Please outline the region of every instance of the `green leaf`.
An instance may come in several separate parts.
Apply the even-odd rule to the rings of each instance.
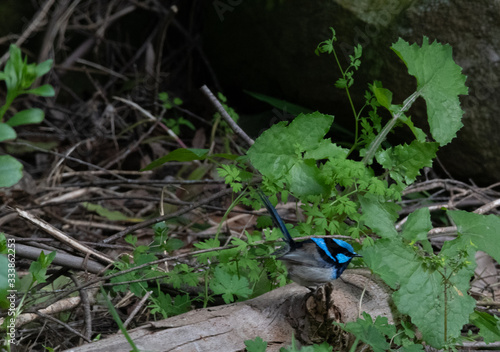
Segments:
[[[449,211],[447,212],[457,226],[458,233],[467,238],[468,241],[475,245],[478,249],[487,253],[499,263],[500,263],[500,242],[498,239],[498,230],[500,227],[500,218],[495,215],[483,215],[462,211]]]
[[[160,158],[152,162],[144,168],[140,170],[143,171],[151,170],[164,164],[170,161],[180,161],[184,162],[196,160],[203,160],[207,157],[209,150],[207,149],[199,149],[191,148],[187,149],[183,148],[179,148]]]
[[[238,277],[238,275],[233,275],[227,272],[220,267],[215,268],[214,278],[210,282],[210,287],[215,294],[221,294],[223,299],[226,304],[233,303],[235,295],[239,297],[246,298],[253,292],[249,287],[249,281],[244,277]]]
[[[7,123],[1,123],[0,121],[0,142],[8,140],[12,140],[16,138],[18,136],[17,135],[14,129]]]
[[[158,291],[158,294],[155,296],[151,296],[151,300],[155,303],[148,306],[152,309],[151,313],[162,313],[164,320],[170,316],[178,315],[189,311],[191,307],[191,301],[188,295],[176,295],[174,299],[168,294],[163,293],[162,291]]]
[[[289,171],[290,191],[297,196],[306,195],[315,195],[324,193],[326,189],[322,178],[316,165],[316,161],[312,159],[308,159],[304,160],[299,160],[293,165]]]
[[[475,311],[470,315],[470,322],[472,323],[480,329],[479,335],[483,337],[484,341],[488,344],[500,341],[500,318],[494,315],[491,315],[485,312]]]
[[[381,202],[377,196],[368,193],[359,197],[363,212],[362,219],[376,234],[383,238],[394,237],[398,236],[394,224],[398,217],[398,212],[400,208],[397,204],[390,202]]]
[[[83,206],[88,210],[97,212],[99,215],[104,217],[109,220],[114,221],[128,221],[137,222],[141,221],[141,219],[133,218],[129,217],[121,212],[117,211],[112,211],[101,206],[100,205],[86,202],[83,202],[82,205]]]
[[[46,97],[53,97],[55,94],[55,92],[52,86],[48,84],[35,88],[26,91],[23,93]]]
[[[408,268],[405,269],[405,276],[401,276],[401,288],[393,294],[394,302],[401,313],[409,315],[422,334],[423,338],[427,343],[436,348],[441,348],[450,341],[460,336],[462,326],[469,322],[469,315],[473,312],[475,305],[475,300],[467,293],[470,288],[470,280],[473,274],[475,266],[474,256],[475,250],[462,239],[458,238],[454,240],[446,242],[438,258],[440,265],[433,268],[426,259],[420,258],[420,265],[412,267],[412,272],[408,274]],[[457,253],[465,253],[465,257],[459,257]]]
[[[420,264],[416,254],[409,246],[404,244],[398,239],[391,240],[389,239],[382,239],[375,242],[375,244],[362,250],[361,254],[365,263],[373,272],[381,277],[384,282],[392,288],[396,289],[401,285],[401,281],[415,272]]]
[[[387,317],[378,316],[374,323],[371,316],[365,312],[363,312],[363,319],[359,318],[354,322],[349,322],[345,324],[343,329],[355,335],[359,339],[372,347],[374,352],[379,352],[388,351],[390,348],[386,335],[391,337],[396,334],[396,330],[395,326],[389,324]]]
[[[37,260],[31,263],[29,270],[30,273],[32,274],[33,280],[39,283],[43,283],[46,282],[46,272],[49,266],[55,257],[57,252],[53,251],[49,255],[45,255],[44,251],[42,250]]]
[[[18,77],[18,72],[22,73],[22,66],[23,64],[21,56],[21,52],[19,48],[15,45],[11,44],[9,48],[9,58],[6,64],[4,69],[6,86],[8,91],[12,91],[16,90],[20,82],[21,77]]]
[[[431,132],[433,137],[441,146],[447,144],[456,136],[456,132],[463,126],[461,120],[463,113],[458,96],[468,94],[468,89],[465,85],[466,76],[461,73],[462,69],[453,60],[451,46],[434,42],[430,45],[428,37],[423,37],[422,48],[416,44],[410,45],[401,38],[391,48],[406,64],[409,73],[417,78],[417,91],[426,101],[428,118]]]
[[[267,342],[263,341],[261,337],[257,337],[253,340],[246,340],[244,343],[248,352],[265,352],[267,348]]]
[[[42,122],[44,119],[44,111],[40,109],[36,108],[30,108],[32,109],[23,110],[17,113],[11,118],[7,122],[8,125],[12,127],[29,124],[34,124]]]
[[[404,114],[402,119],[404,123],[408,126],[414,135],[417,141],[421,142],[425,142],[427,138],[427,134],[421,129],[415,126],[414,125],[411,119],[411,117],[406,117]]]
[[[53,62],[52,58],[37,65],[36,66],[35,70],[36,74],[36,77],[40,77],[49,72],[52,66]]]
[[[22,175],[23,165],[18,161],[9,155],[0,155],[0,187],[9,187],[15,185],[22,178],[23,174]]]
[[[392,102],[393,93],[389,90],[381,87],[376,86],[376,84],[374,84],[372,89],[375,96],[379,104],[389,110],[391,106]]]
[[[220,242],[218,239],[214,238],[209,238],[207,240],[193,244],[196,248],[200,250],[211,249],[220,247]],[[213,257],[217,256],[218,251],[213,250],[215,251],[210,251],[205,253],[197,254],[196,257],[200,263],[208,263],[209,260]]]
[[[376,155],[376,159],[385,169],[389,170],[391,178],[400,184],[404,183],[408,185],[414,182],[416,178],[420,173],[420,169],[426,166],[431,168],[432,164],[432,160],[435,158],[438,147],[438,143],[422,142],[415,140],[409,145],[405,144],[377,152]]]
[[[322,139],[329,130],[333,120],[332,116],[316,112],[308,115],[301,114],[287,126],[286,122],[280,122],[264,132],[255,142],[248,151],[248,155],[252,164],[265,176],[272,180],[283,180],[290,186],[290,190],[298,196],[313,194],[320,194],[328,190],[320,175],[320,171],[314,160],[304,159],[303,153],[314,153],[319,147],[324,151],[325,145]]]
[[[406,239],[413,242],[418,241],[422,241],[427,240],[427,236],[428,232],[432,229],[432,224],[430,218],[430,212],[429,208],[422,208],[415,211],[409,215],[407,220],[403,227],[402,236]]]

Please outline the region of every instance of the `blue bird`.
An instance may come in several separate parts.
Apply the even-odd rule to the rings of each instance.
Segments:
[[[312,238],[298,242],[294,241],[288,231],[283,221],[275,209],[266,196],[259,192],[260,197],[266,208],[272,218],[274,226],[280,229],[285,239],[286,245],[274,253],[279,260],[283,261],[288,271],[289,278],[298,284],[307,287],[320,285],[339,278],[350,262],[353,257],[360,257],[349,243],[338,239],[328,238]]]

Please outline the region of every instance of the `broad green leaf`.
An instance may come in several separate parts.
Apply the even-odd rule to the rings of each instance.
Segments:
[[[308,151],[304,154],[304,159],[311,159],[318,160],[332,158],[338,158],[345,159],[348,153],[348,149],[339,146],[326,139],[320,141],[315,149]]]
[[[363,212],[362,219],[366,224],[369,227],[379,236],[383,238],[395,237],[398,235],[394,225],[396,220],[398,217],[398,212],[400,208],[397,204],[390,202],[381,202],[377,196],[368,193],[359,197]]]
[[[474,256],[475,250],[461,239],[446,242],[439,256],[443,265],[433,269],[421,257],[419,266],[412,266],[412,272],[408,273],[408,269],[404,268],[404,276],[401,276],[401,288],[393,294],[394,302],[401,313],[409,315],[422,334],[424,340],[433,347],[440,348],[450,340],[458,337],[464,324],[468,323],[469,315],[473,312],[475,305],[475,300],[467,293],[470,288],[470,280],[473,274],[475,265]],[[467,258],[457,258],[457,252],[467,252]],[[456,264],[457,262],[469,264],[465,266]],[[445,336],[449,340],[445,342]]]
[[[151,170],[164,164],[170,161],[179,161],[184,162],[196,160],[203,160],[207,157],[209,150],[207,149],[199,149],[191,148],[187,149],[183,148],[179,148],[160,158],[155,160],[145,167],[141,171]]]
[[[238,275],[233,275],[227,272],[220,267],[215,268],[214,278],[210,282],[210,287],[215,294],[221,294],[224,301],[228,304],[234,302],[234,296],[245,298],[249,296],[253,292],[249,287],[249,281],[244,277],[238,277]]]
[[[303,153],[314,153],[319,147],[323,153],[325,149],[325,142],[322,142],[325,135],[329,130],[333,120],[332,116],[316,112],[308,115],[301,114],[287,126],[286,122],[281,122],[266,130],[255,142],[247,153],[253,166],[271,180],[284,180],[297,195],[320,194],[325,191],[326,187],[320,176],[320,171],[313,160],[304,159]]]
[[[418,241],[422,241],[427,240],[427,236],[428,232],[432,229],[432,224],[430,218],[430,213],[429,208],[422,208],[415,211],[409,215],[407,220],[403,227],[402,236],[406,239],[413,242]]]
[[[14,129],[6,123],[1,123],[0,121],[0,142],[8,140],[12,140],[16,138],[18,136],[17,135]]]
[[[36,66],[35,70],[37,78],[38,77],[40,77],[49,72],[52,66],[53,62],[53,60],[49,59],[37,65]]]
[[[408,69],[408,73],[414,76],[417,80],[417,91],[426,101],[428,118],[432,136],[441,146],[447,144],[456,136],[456,132],[463,126],[461,120],[463,113],[458,96],[468,94],[468,89],[465,85],[466,76],[461,73],[462,69],[453,60],[451,46],[434,42],[430,45],[428,37],[423,37],[422,48],[416,44],[410,45],[401,38],[391,48],[404,62]]]
[[[46,97],[53,97],[55,94],[55,92],[52,86],[48,84],[47,84],[36,88],[25,91],[26,94],[31,94]]]
[[[18,161],[9,155],[0,155],[0,187],[9,187],[15,185],[22,178],[23,174],[22,175],[23,165]]]
[[[470,315],[470,322],[480,329],[479,335],[483,337],[484,340],[487,344],[500,341],[500,318],[494,315],[491,315],[485,312],[475,311]]]
[[[413,183],[423,167],[432,167],[432,160],[435,158],[438,147],[438,143],[426,142],[420,142],[415,140],[409,145],[405,144],[377,152],[376,157],[377,162],[381,164],[385,169],[389,170],[392,179],[399,183],[404,183],[407,185]]]
[[[393,240],[387,239],[381,239],[375,242],[375,244],[362,250],[360,254],[363,256],[363,260],[366,264],[373,272],[381,277],[384,282],[392,288],[397,289],[401,284],[405,277],[410,276],[416,270],[420,263],[416,254],[409,246],[404,244],[397,238]]]
[[[321,194],[325,192],[326,188],[316,165],[316,161],[312,159],[307,159],[305,160],[298,160],[291,168],[289,172],[290,191],[297,196],[315,194]]]
[[[449,211],[447,212],[457,226],[458,233],[465,237],[480,250],[481,250],[487,253],[499,263],[500,263],[500,242],[498,238],[500,226],[500,218],[496,215],[483,215],[462,211]]]
[[[7,124],[12,127],[29,124],[34,124],[42,122],[44,118],[44,111],[40,109],[36,108],[30,108],[32,109],[23,110],[19,112],[7,121]]]

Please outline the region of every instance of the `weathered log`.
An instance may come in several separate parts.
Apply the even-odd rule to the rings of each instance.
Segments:
[[[311,292],[306,288],[293,284],[288,285],[247,301],[228,305],[196,310],[157,322],[153,322],[129,331],[130,335],[140,350],[155,351],[186,352],[241,351],[245,349],[244,341],[259,337],[268,342],[268,351],[277,351],[281,348],[291,344],[292,335],[303,344],[309,344],[327,341],[335,346],[335,351],[348,349],[354,339],[331,322],[343,323],[356,320],[363,310],[374,316],[385,316],[392,322],[392,313],[390,307],[390,290],[365,271],[351,270],[343,274],[342,278]],[[125,351],[131,348],[122,334],[117,334],[102,340],[68,350],[76,352]]]

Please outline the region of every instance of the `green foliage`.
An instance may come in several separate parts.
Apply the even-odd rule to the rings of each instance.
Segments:
[[[166,118],[162,118],[162,122],[169,128],[175,133],[173,134],[179,135],[181,131],[181,126],[185,126],[192,130],[195,130],[195,126],[191,122],[180,115],[174,107],[180,107],[183,103],[182,99],[178,97],[170,97],[168,93],[164,92],[158,93],[158,98],[160,101],[162,106],[169,116]]]
[[[431,166],[439,147],[449,143],[461,126],[462,111],[457,95],[468,93],[460,67],[452,61],[451,47],[435,42],[431,44],[425,36],[422,45],[410,44],[400,39],[392,48],[408,67],[408,72],[416,78],[416,90],[401,103],[394,102],[392,92],[376,80],[365,94],[365,104],[359,109],[354,106],[349,90],[354,82],[354,74],[361,62],[362,51],[360,46],[356,47],[347,68],[342,68],[335,51],[335,32],[332,28],[333,37],[319,44],[316,53],[333,54],[341,72],[337,87],[344,90],[351,105],[355,123],[355,135],[351,150],[341,147],[325,137],[333,122],[333,117],[317,112],[299,115],[292,123],[281,122],[271,127],[258,138],[247,153],[252,166],[263,175],[263,189],[271,194],[281,193],[285,197],[289,192],[302,201],[302,211],[308,219],[289,230],[293,237],[298,233],[303,236],[337,234],[360,239],[364,263],[394,290],[393,299],[400,314],[410,320],[414,326],[402,322],[403,330],[399,331],[380,317],[374,321],[368,315],[354,323],[345,324],[344,328],[377,351],[389,350],[394,344],[404,351],[421,351],[422,346],[413,331],[416,326],[421,333],[424,342],[436,348],[448,348],[459,342],[462,326],[474,320],[480,324],[490,340],[495,336],[497,322],[474,315],[475,301],[468,293],[475,266],[474,255],[479,248],[490,254],[498,261],[500,249],[494,235],[500,224],[497,216],[483,216],[462,211],[449,211],[448,214],[457,225],[459,234],[456,239],[446,242],[439,253],[434,253],[427,236],[432,227],[429,209],[420,209],[409,215],[403,230],[398,232],[394,225],[399,217],[399,206],[394,202],[401,199],[402,191],[416,180],[422,168]],[[419,96],[426,101],[431,136],[414,124],[406,113]],[[415,138],[411,143],[391,146],[386,141],[387,134],[404,125],[409,127]],[[384,126],[378,113],[379,108],[386,109],[392,116]],[[222,175],[229,179],[238,174],[234,169]],[[352,158],[353,150],[358,150],[362,160]]]
[[[113,283],[112,292],[125,292],[129,290],[140,298],[149,291],[153,291],[149,298],[151,313],[158,314],[163,318],[183,313],[191,309],[194,304],[207,306],[216,296],[220,296],[226,304],[256,296],[273,288],[284,284],[284,268],[268,255],[273,251],[268,245],[260,244],[251,247],[246,241],[235,238],[225,247],[221,247],[218,237],[195,243],[194,261],[191,265],[180,263],[165,272],[163,266],[158,264],[148,266],[111,278],[109,282]],[[115,269],[111,270],[110,274],[140,266],[160,259],[165,252],[171,253],[186,246],[182,241],[171,236],[169,226],[163,222],[154,225],[154,239],[150,244],[139,245],[136,237],[129,235],[124,240],[135,248],[130,256],[123,256],[120,261],[115,263]],[[159,285],[168,285],[181,292],[175,296],[163,293]],[[246,235],[254,242],[262,240],[261,232]],[[198,287],[198,295],[192,295],[192,287]]]
[[[183,100],[177,97],[171,98],[166,92],[162,92],[158,94],[158,99],[162,102],[162,106],[167,110],[173,109],[175,105],[176,106],[179,106],[183,104]]]
[[[479,334],[484,340],[487,344],[500,341],[500,318],[494,315],[491,315],[485,312],[474,311],[470,317],[470,321],[480,329],[480,333]]]
[[[243,277],[238,277],[238,275],[234,275],[227,272],[221,267],[216,267],[214,273],[214,278],[210,282],[210,289],[216,294],[221,294],[225,302],[228,303],[234,302],[234,295],[242,298],[246,298],[253,292],[249,287],[249,282],[247,278]]]
[[[47,84],[34,88],[32,87],[36,80],[47,73],[50,69],[52,65],[52,60],[48,60],[39,64],[28,64],[26,58],[23,59],[19,48],[15,45],[11,45],[9,50],[10,56],[3,71],[0,71],[0,81],[4,81],[7,89],[6,99],[4,103],[0,108],[0,142],[16,139],[17,135],[13,127],[30,124],[34,124],[42,122],[44,118],[44,114],[43,110],[36,108],[32,108],[20,111],[15,114],[6,120],[6,114],[14,101],[19,96],[25,94],[29,94],[46,97],[52,97],[55,93],[53,87]],[[2,155],[0,158],[0,187],[9,187],[17,183],[22,177],[22,164],[9,155]]]
[[[350,236],[353,240],[354,249],[363,256],[363,262],[393,290],[392,298],[401,320],[394,326],[381,316],[374,319],[364,312],[363,319],[343,325],[344,329],[354,334],[358,343],[369,344],[374,351],[397,349],[401,351],[421,351],[423,343],[439,348],[452,348],[461,341],[460,332],[465,323],[476,323],[486,341],[493,341],[498,333],[498,320],[474,312],[475,301],[468,293],[475,266],[474,256],[477,250],[484,250],[499,261],[500,246],[495,238],[500,219],[494,215],[485,216],[459,211],[447,211],[448,216],[457,224],[458,234],[454,240],[446,242],[439,253],[435,253],[427,237],[432,225],[429,210],[424,208],[411,213],[401,231],[397,230],[394,224],[399,218],[399,202],[405,188],[415,182],[423,167],[431,167],[438,148],[450,142],[461,126],[462,110],[457,96],[468,93],[461,70],[452,60],[451,47],[423,39],[422,47],[400,40],[391,47],[408,68],[408,73],[416,78],[416,90],[401,102],[395,102],[393,93],[378,81],[370,85],[364,96],[366,102],[360,107],[355,106],[350,94],[355,72],[361,64],[362,47],[356,46],[346,68],[342,67],[335,50],[335,32],[332,28],[333,37],[318,44],[316,53],[333,54],[342,75],[335,85],[345,92],[353,113],[355,132],[349,149],[335,142],[335,135],[326,139],[335,117],[317,112],[301,113],[290,123],[281,121],[260,135],[244,157],[235,158],[225,155],[210,155],[208,150],[178,149],[150,164],[146,169],[153,168],[172,160],[201,160],[220,157],[227,159],[229,163],[219,165],[218,173],[235,192],[240,192],[251,179],[255,169],[262,175],[262,189],[270,195],[270,201],[276,204],[278,193],[285,202],[290,193],[300,201],[305,220],[295,226],[287,225],[292,236],[333,235]],[[157,293],[153,297],[155,311],[165,316],[182,312],[195,302],[207,305],[219,294],[226,303],[250,298],[287,283],[283,264],[269,255],[275,251],[274,242],[282,237],[279,231],[264,230],[265,243],[261,232],[247,233],[240,238],[232,238],[223,246],[218,236],[193,244],[196,248],[194,265],[178,264],[159,280],[181,290],[189,285],[201,287],[197,296],[181,294],[174,297]],[[124,258],[120,268],[128,268],[159,258],[153,247],[171,250],[178,247],[166,244],[170,239],[165,225],[153,246],[138,246],[133,237],[127,239],[135,248],[132,258]],[[430,136],[414,124],[407,112],[418,98],[424,98],[427,107]],[[409,127],[415,140],[392,147],[386,140],[388,133],[397,132],[401,126]],[[114,279],[116,283],[158,275],[158,267],[138,270]],[[261,205],[254,189],[248,187],[249,197],[236,199],[233,206],[238,202],[260,209]],[[144,294],[148,284],[134,282],[127,285],[117,285],[114,290],[130,289],[137,294]],[[257,339],[247,342],[248,349],[258,351],[267,348],[264,341]],[[331,346],[306,346],[301,351],[329,351]],[[225,104],[227,99],[219,93],[219,99],[236,121],[238,115]],[[379,113],[383,108],[391,116],[384,125]],[[284,104],[268,97],[257,97],[272,104]],[[269,226],[268,217],[257,221],[260,226]],[[223,123],[216,113],[215,126]],[[362,259],[355,259],[352,264],[359,265]],[[289,351],[298,350],[293,344]]]
[[[387,337],[390,338],[396,334],[396,330],[395,326],[389,324],[387,317],[377,317],[375,321],[373,321],[371,316],[363,311],[363,319],[358,318],[356,322],[351,322],[344,324],[336,324],[343,327],[343,329],[355,335],[358,339],[372,347],[374,352],[382,351],[386,351],[390,349],[390,345],[387,341]]]
[[[37,284],[46,282],[47,278],[47,270],[50,265],[56,256],[56,251],[52,252],[47,255],[42,250],[36,261],[32,262],[29,268],[29,274],[23,278],[27,285],[24,290],[24,287],[19,287],[19,281],[16,280],[15,287],[8,280],[10,272],[6,270],[10,264],[14,264],[15,269],[15,243],[7,241],[4,234],[0,232],[0,307],[9,307],[9,311],[0,329],[7,332],[7,327],[13,321],[15,322],[19,316],[26,308],[26,299],[35,294],[33,287]],[[14,302],[7,297],[8,290],[12,290],[9,295],[14,295],[17,289],[24,291],[23,296],[19,301],[15,300],[15,305],[11,304]],[[10,338],[8,335],[5,339],[5,343],[4,347],[9,351],[11,345]]]
[[[408,68],[408,73],[417,78],[417,94],[426,100],[428,119],[433,138],[442,146],[448,143],[456,136],[456,132],[463,126],[461,119],[463,112],[460,106],[458,95],[465,95],[469,92],[465,84],[466,77],[461,72],[461,68],[452,59],[452,47],[435,42],[429,44],[428,38],[424,36],[421,48],[416,44],[410,45],[401,38],[392,46],[392,50],[401,58]]]
[[[256,340],[246,340],[245,343],[246,348],[248,352],[265,352],[267,348],[267,342],[263,341],[260,337],[258,337],[254,339]]]
[[[327,191],[325,180],[321,177],[320,170],[316,164],[315,159],[323,159],[331,155],[345,156],[346,152],[342,148],[335,145],[328,139],[323,139],[333,122],[333,117],[316,112],[308,115],[301,114],[287,126],[286,122],[281,122],[264,132],[258,139],[259,143],[254,144],[248,151],[248,155],[252,164],[266,177],[273,183],[281,183],[285,182],[290,185],[290,191],[299,196],[314,194],[319,195]]]

